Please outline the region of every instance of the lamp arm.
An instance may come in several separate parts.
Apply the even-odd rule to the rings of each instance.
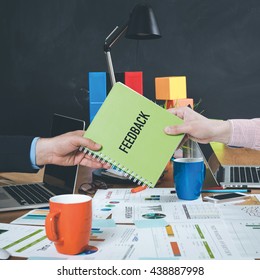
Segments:
[[[115,76],[110,50],[111,52],[111,47],[125,34],[128,26],[128,23],[127,23],[119,28],[118,25],[108,36],[105,40],[104,47],[104,51],[105,53],[108,66],[108,69],[112,87],[116,82]]]
[[[116,26],[113,31],[109,34],[105,40],[104,47],[104,52],[110,51],[111,48],[113,44],[117,42],[126,32],[128,25],[128,21],[127,23],[120,27]]]
[[[105,52],[108,67],[108,71],[110,76],[111,86],[112,86],[116,83],[115,74],[114,72],[112,60],[110,50],[109,50]]]

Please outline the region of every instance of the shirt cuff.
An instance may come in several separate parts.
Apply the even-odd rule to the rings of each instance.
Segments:
[[[31,164],[33,169],[40,169],[41,167],[36,164],[36,146],[37,142],[40,137],[35,137],[32,142],[31,144],[30,153],[30,158]]]

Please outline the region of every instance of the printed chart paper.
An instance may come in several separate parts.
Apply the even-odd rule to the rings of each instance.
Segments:
[[[46,238],[44,227],[10,225],[6,224],[0,224],[1,239],[0,246],[6,249],[14,256],[27,257],[31,259],[87,259],[91,260],[106,259],[124,260],[131,259],[234,259],[241,258],[231,240],[223,224],[221,223],[203,223],[199,224],[195,223],[182,223],[178,224],[170,224],[164,227],[156,228],[137,228],[133,226],[124,225],[106,228],[92,228],[89,248],[80,254],[76,255],[64,255],[57,252],[53,243]]]

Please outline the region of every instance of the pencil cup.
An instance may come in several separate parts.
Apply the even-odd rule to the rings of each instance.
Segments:
[[[77,194],[68,194],[66,195],[60,195],[52,197],[49,202],[50,207],[50,211],[46,218],[45,225],[46,234],[49,239],[54,242],[56,249],[59,253],[72,255],[80,253],[87,249],[90,237],[92,222],[92,198],[89,196]]]
[[[184,200],[193,200],[197,199],[200,195],[203,184],[205,177],[205,169],[204,162],[202,158],[181,158],[173,160],[174,176],[174,184],[176,192],[178,198]]]

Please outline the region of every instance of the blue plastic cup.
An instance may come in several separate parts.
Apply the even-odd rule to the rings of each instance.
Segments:
[[[197,199],[200,195],[202,187],[204,182],[205,176],[205,169],[204,162],[202,158],[179,158],[173,160],[174,176],[174,184],[176,192],[178,198],[184,200],[193,200]]]

